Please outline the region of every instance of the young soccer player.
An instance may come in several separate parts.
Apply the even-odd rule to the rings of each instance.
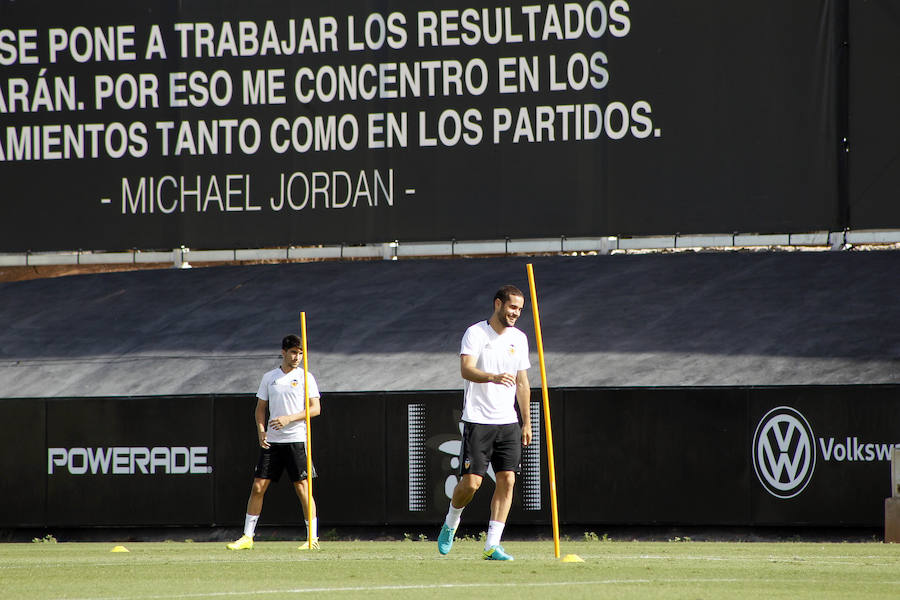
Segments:
[[[320,415],[319,391],[314,377],[310,372],[305,383],[300,363],[302,359],[301,339],[295,335],[288,335],[282,341],[282,365],[263,375],[257,394],[255,419],[260,449],[260,453],[248,502],[242,538],[226,545],[231,550],[252,549],[256,526],[261,512],[265,493],[271,481],[278,481],[283,471],[287,470],[299,498],[306,521],[309,538],[299,549],[307,549],[311,539],[313,549],[318,549],[316,508],[314,499],[308,499],[308,475],[306,471],[306,420],[304,386],[308,385],[309,405],[309,417]],[[310,476],[316,477],[315,467]],[[268,422],[266,418],[267,409],[269,414]]]

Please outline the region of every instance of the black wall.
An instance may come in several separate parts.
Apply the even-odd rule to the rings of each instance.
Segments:
[[[751,388],[639,388],[550,390],[560,520],[564,524],[615,524],[880,526],[884,500],[890,493],[890,448],[900,442],[900,385]],[[156,526],[236,526],[242,522],[257,452],[252,420],[255,401],[251,395],[223,396],[0,400],[0,465],[18,492],[0,496],[0,527]],[[313,484],[323,526],[430,524],[439,522],[446,510],[458,452],[461,395],[457,392],[335,393],[323,397],[323,413],[313,421],[313,458],[320,476]],[[510,522],[524,524],[550,523],[545,434],[542,424],[520,476]],[[285,479],[268,492],[261,522],[272,525],[299,523],[301,508]],[[175,463],[144,472],[130,458],[148,452],[176,455]],[[487,518],[492,484],[488,480],[468,510],[469,519]],[[97,455],[120,453],[121,461],[92,467],[86,453]],[[535,392],[531,418],[540,424],[540,395]],[[59,457],[74,450],[77,456],[68,462]],[[194,451],[194,465],[182,458]]]
[[[674,233],[775,232],[899,226],[895,189],[900,172],[892,133],[900,87],[896,61],[900,24],[892,3],[819,0],[790,3],[769,0],[753,3],[612,1],[569,4],[587,9],[596,34],[577,29],[570,39],[556,39],[549,12],[556,7],[563,31],[567,14],[562,3],[539,4],[533,41],[524,3],[510,5],[508,36],[495,43],[463,43],[462,12],[454,3],[398,1],[295,5],[272,1],[203,0],[189,3],[25,3],[0,1],[0,69],[6,82],[0,106],[0,251],[83,249],[267,247],[276,245]],[[299,101],[294,85],[297,72],[385,65],[417,65],[425,60],[485,65],[486,87],[445,92],[440,78],[434,91],[411,92],[394,97]],[[299,32],[308,17],[314,30],[333,19],[337,48],[284,55],[271,49],[242,56],[197,54],[193,35],[176,31],[176,23],[213,26],[215,48],[227,23],[237,36],[242,22],[256,23],[260,45],[270,20],[280,40],[287,40],[291,19]],[[269,136],[276,121],[333,119],[354,120],[359,138],[346,146],[279,149]],[[144,108],[125,93],[98,103],[97,83],[105,77],[144,78],[158,90]],[[391,20],[407,40],[370,50],[352,50],[369,18]],[[192,73],[233,83],[232,95],[220,103],[172,90]],[[448,42],[418,47],[419,15],[452,9]],[[388,113],[407,118],[407,140],[386,148],[368,117]],[[87,54],[88,40],[124,26],[129,57]],[[263,71],[285,86],[264,103],[244,97],[244,74]],[[226,149],[225,122],[258,125],[259,147]],[[88,140],[94,125],[102,126],[96,154],[88,141],[84,157],[63,153],[66,127]],[[515,64],[503,90],[499,67],[503,59],[523,60],[537,75],[518,86]],[[437,123],[468,119],[469,142],[448,128],[440,142]],[[52,59],[48,42],[61,31],[77,41]],[[220,133],[218,148],[200,147],[201,122]],[[294,176],[295,209],[281,202],[282,182]],[[492,4],[482,3],[475,19],[496,28]],[[134,127],[138,133],[119,157],[119,132]],[[598,133],[586,140],[574,117],[576,109]],[[376,176],[393,192],[375,202]],[[509,128],[495,126],[495,113],[510,116]],[[58,88],[75,90],[73,101],[59,100]],[[540,129],[538,112],[554,123]],[[149,44],[156,30],[163,46]],[[585,63],[594,81],[584,84]],[[173,127],[164,148],[165,123]],[[170,85],[172,72],[187,74]],[[388,96],[400,87],[387,81]]]
[[[880,228],[900,226],[900,153],[896,133],[900,128],[900,114],[896,109],[900,96],[900,62],[885,58],[900,56],[900,8],[889,0],[870,0],[865,2],[850,2],[849,25],[851,43],[849,49],[849,136],[850,226],[857,228]]]

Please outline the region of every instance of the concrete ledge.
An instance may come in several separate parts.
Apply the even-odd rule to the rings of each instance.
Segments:
[[[169,263],[173,262],[173,251],[165,252],[144,252],[138,251],[134,253],[134,263]]]
[[[109,253],[84,253],[79,256],[78,264],[129,264],[134,262],[135,256],[135,252],[113,252]]]
[[[371,244],[363,246],[344,246],[341,253],[341,258],[383,258],[383,249],[381,244]]]
[[[675,241],[676,248],[707,247],[727,247],[734,246],[734,234],[713,234],[711,235],[696,235],[676,236]]]
[[[788,239],[788,245],[805,246],[825,246],[829,244],[829,232],[825,231],[820,232],[800,233],[789,234]]]
[[[497,254],[507,254],[507,240],[493,240],[491,241],[470,241],[456,242],[453,246],[453,255],[474,254],[474,255]]]
[[[27,255],[23,254],[2,254],[0,257],[0,266],[27,266]]]
[[[235,260],[241,261],[244,260],[278,260],[287,259],[289,250],[285,248],[286,249],[279,249],[235,250],[234,254]]]
[[[169,251],[146,251],[134,250],[125,252],[77,251],[0,253],[0,267],[86,264],[169,263],[178,266],[189,262],[223,262],[265,260],[314,260],[352,258],[384,259],[473,255],[478,256],[541,253],[593,252],[606,255],[612,250],[658,250],[692,248],[713,248],[795,246],[842,250],[848,245],[873,244],[900,244],[900,229],[888,230],[826,231],[776,234],[730,233],[626,237],[607,236],[570,238],[566,237],[490,240],[421,242],[407,243],[394,241],[359,245],[340,245],[252,249],[216,249],[200,250],[179,247]]]
[[[615,248],[617,241],[617,237],[606,236],[598,238],[569,238],[567,237],[562,240],[563,252],[596,251],[604,254],[608,253],[610,249]]]
[[[452,254],[454,245],[450,242],[435,242],[433,243],[424,243],[398,244],[396,248],[396,253],[398,257],[417,257],[440,256],[448,256]]]
[[[616,248],[621,250],[638,249],[659,249],[672,248],[676,247],[676,236],[663,236],[659,237],[618,238],[618,240]]]
[[[187,261],[204,262],[227,262],[236,260],[235,254],[235,250],[191,250],[185,249],[183,252],[183,260]]]
[[[790,236],[787,234],[740,234],[734,236],[734,246],[780,246],[788,245]]]
[[[846,242],[852,244],[887,244],[900,243],[900,231],[894,230],[862,230],[852,231],[846,232]]]
[[[30,254],[26,256],[27,260],[27,265],[41,266],[52,265],[72,265],[79,264],[79,257],[78,253],[50,253],[46,254],[40,253],[38,254]]]
[[[543,253],[562,252],[563,248],[562,239],[545,238],[541,239],[531,239],[509,240],[506,245],[506,252],[511,253],[519,253],[538,252]]]
[[[339,246],[323,246],[321,247],[311,247],[289,248],[287,253],[288,259],[318,259],[339,258],[341,249]]]

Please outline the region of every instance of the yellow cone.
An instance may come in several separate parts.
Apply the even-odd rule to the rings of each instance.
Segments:
[[[561,562],[574,563],[581,563],[586,562],[576,554],[566,554],[561,560]]]
[[[114,552],[118,553],[123,552],[127,553],[129,551],[125,546],[121,545],[117,545],[109,552]]]

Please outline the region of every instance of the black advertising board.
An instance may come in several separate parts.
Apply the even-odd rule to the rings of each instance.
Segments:
[[[214,523],[221,525],[242,525],[252,482],[254,469],[258,458],[258,442],[255,432],[255,409],[257,401],[254,393],[240,396],[216,397],[213,408],[215,422],[214,429],[216,442],[214,453],[215,474],[214,481]],[[273,490],[282,486],[272,485],[273,492],[266,507],[267,516],[275,512],[273,498],[287,493]],[[296,516],[296,500],[293,507]]]
[[[825,387],[770,389],[750,392],[749,425],[753,430],[750,459],[755,476],[751,475],[751,522],[762,524],[828,524],[838,526],[878,525],[882,522],[885,498],[891,496],[890,456],[893,447],[900,443],[900,391],[894,386],[862,386],[848,389]]]
[[[313,461],[319,475],[313,487],[322,527],[363,526],[439,523],[446,512],[452,490],[457,480],[461,434],[459,423],[462,406],[461,392],[343,393],[322,395],[322,414],[312,421]],[[249,396],[223,396],[215,398],[216,428],[215,524],[235,526],[242,522],[258,450],[251,422],[256,399]],[[519,485],[520,492],[514,500],[511,513],[518,523],[547,522],[548,490],[540,481],[547,473],[539,427],[533,446],[525,451]],[[261,525],[298,525],[300,509],[293,489],[284,476],[281,482],[272,485],[266,495]],[[489,473],[480,492],[471,505],[471,515],[488,515],[494,477]],[[539,397],[535,396],[532,413],[533,423],[540,423]],[[480,519],[475,526],[484,527]]]
[[[784,526],[881,526],[885,498],[891,495],[890,458],[893,446],[900,445],[900,389],[893,385],[877,386],[801,386],[742,388],[626,388],[610,390],[565,390],[562,395],[566,417],[563,432],[567,456],[562,518],[569,523],[749,525]]]
[[[46,421],[45,402],[39,399],[0,399],[0,470],[3,474],[5,492],[0,500],[0,526],[9,527],[40,526],[46,522],[47,487],[39,474],[42,466],[46,465]]]
[[[746,460],[745,413],[740,409],[747,403],[745,390],[725,388],[693,389],[668,389],[636,388],[609,390],[566,390],[563,394],[565,413],[560,440],[568,458],[560,465],[566,476],[565,494],[561,501],[565,521],[575,523],[699,523],[734,524],[745,523],[748,515],[748,466]]]
[[[386,415],[384,399],[376,394],[324,394],[321,401],[322,414],[312,420],[312,460],[318,476],[313,483],[313,490],[324,532],[330,526],[363,525],[382,525],[385,521],[385,445]],[[220,525],[237,526],[242,525],[254,471],[259,455],[259,448],[254,426],[255,395],[241,396],[220,396],[215,399],[216,427],[216,465],[215,522]],[[295,491],[286,474],[279,481],[271,484],[265,496],[260,525],[302,526],[302,513]]]
[[[367,2],[286,4],[272,0],[123,3],[106,0],[92,4],[0,2],[0,115],[0,251],[87,249],[260,247],[286,245],[671,233],[801,231],[837,228],[834,3],[823,0],[789,5],[771,0],[750,5],[708,1],[684,4],[618,0],[560,3],[458,6],[452,3],[400,1],[374,7]]]
[[[900,387],[894,385],[730,388],[587,388],[550,390],[559,519],[567,525],[825,526],[881,527],[884,499],[890,495],[890,455],[900,441]],[[0,496],[2,527],[241,526],[258,451],[253,431],[253,396],[226,396],[1,400],[0,419],[11,433],[0,438],[5,471],[14,477],[23,492]],[[314,486],[322,528],[364,526],[438,526],[446,512],[458,468],[460,393],[451,392],[337,393],[324,395],[322,415],[313,421],[313,459],[319,474]],[[532,410],[536,438],[524,454],[509,523],[547,526],[551,521],[545,426],[539,390],[534,390]],[[260,524],[266,527],[302,527],[301,508],[290,483],[284,478],[268,490]],[[480,531],[486,523],[493,486],[490,473],[464,515],[465,531]],[[25,439],[8,428],[27,422],[42,423]]]
[[[402,434],[402,430],[389,420],[387,407],[388,397],[380,394],[334,394],[325,393],[321,400],[323,413],[312,422],[313,459],[320,476],[314,483],[314,491],[322,525],[380,525],[385,523],[387,488],[402,484],[402,480],[392,481],[385,476],[388,466],[386,459],[386,437]],[[299,510],[295,500],[291,498],[292,504]]]
[[[458,481],[462,431],[462,391],[455,392],[421,394],[413,392],[406,394],[391,394],[385,405],[389,434],[386,440],[387,522],[394,524],[440,524],[446,514],[454,488]],[[547,470],[543,442],[543,420],[540,416],[540,395],[533,390],[531,417],[535,434],[532,445],[523,449],[522,466],[510,512],[510,520],[523,524],[546,523],[549,519],[549,494],[546,484]],[[493,470],[489,469],[476,495],[466,509],[463,527],[485,530],[495,483]]]
[[[762,526],[881,526],[885,498],[891,495],[890,458],[892,447],[900,444],[900,389],[894,385],[878,386],[800,386],[745,388],[626,388],[610,390],[566,390],[562,393],[566,417],[563,433],[568,456],[562,518],[569,523],[747,525]]]
[[[41,468],[47,491],[47,524],[59,526],[74,524],[81,526],[162,525],[177,523],[212,523],[214,465],[212,397],[161,397],[157,398],[111,398],[54,400],[46,404],[46,454]]]

